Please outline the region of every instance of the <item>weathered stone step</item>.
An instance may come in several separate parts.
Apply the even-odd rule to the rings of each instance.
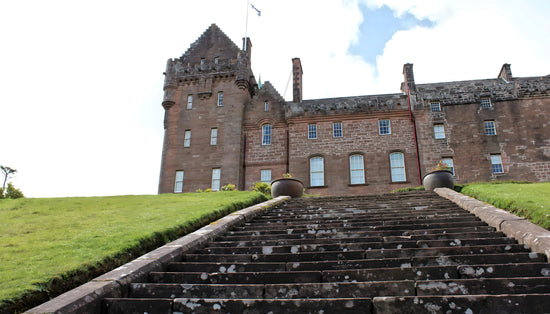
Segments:
[[[412,260],[413,265],[418,266],[452,265],[476,265],[489,264],[512,263],[541,263],[546,262],[546,256],[538,253],[529,253],[509,253],[487,254],[475,254],[439,256],[435,256],[413,257]]]
[[[176,263],[170,263],[167,267],[167,272],[192,272],[223,273],[246,272],[254,272],[269,271],[267,272],[286,271],[286,262],[278,263],[231,263],[209,262],[198,262],[194,263],[190,262],[178,262]]]
[[[287,210],[280,212],[269,212],[258,218],[255,222],[262,223],[266,223],[270,221],[274,223],[286,221],[303,222],[318,220],[322,221],[326,220],[349,219],[360,219],[364,218],[368,219],[379,220],[387,219],[388,220],[399,219],[404,216],[409,216],[413,217],[422,216],[427,216],[450,217],[460,215],[469,216],[469,213],[465,212],[459,207],[455,206],[444,208],[438,208],[418,210],[412,209],[397,209],[363,210],[353,209],[352,211],[338,210],[291,211]]]
[[[550,280],[544,277],[530,278],[521,277],[517,278],[497,278],[475,279],[432,280],[426,281],[416,281],[416,295],[468,295],[472,294],[476,295],[483,294],[527,294],[550,293]]]
[[[495,278],[518,277],[545,277],[550,279],[550,264],[543,262],[521,263],[507,263],[509,264],[494,263],[486,262],[488,263],[480,264],[471,263],[468,265],[462,265],[457,267],[461,278]]]
[[[457,296],[443,296],[377,297],[373,299],[374,313],[402,313],[406,314],[427,313],[547,313],[550,308],[550,294],[524,294],[512,295],[504,294],[502,295],[479,295]]]
[[[421,240],[417,241],[417,247],[445,247],[450,246],[454,247],[459,246],[473,246],[486,245],[509,244],[516,244],[516,240],[512,238],[506,237],[497,237],[493,238],[486,238],[464,239],[442,240]]]
[[[375,249],[392,249],[417,248],[417,242],[413,241],[403,241],[401,242],[365,242],[349,243],[319,244],[315,243],[309,244],[284,245],[284,246],[275,245],[271,246],[269,245],[242,247],[209,247],[193,252],[193,254],[256,254],[287,253],[314,252],[337,251],[362,250]]]
[[[280,283],[318,283],[322,282],[322,273],[319,271],[298,271],[270,272],[253,272],[231,273],[214,273],[200,272],[194,273],[172,272],[151,272],[149,275],[149,281],[153,283],[171,283],[190,284],[194,283],[203,284],[257,284]]]
[[[139,299],[125,298],[113,299],[109,298],[104,300],[104,313],[109,314],[136,313],[146,313],[150,314],[165,313],[197,313],[195,314],[216,312],[227,313],[335,313],[337,312],[342,314],[351,313],[370,313],[372,306],[372,299],[368,298],[313,299],[221,299],[217,298],[207,299],[191,299],[185,298],[177,299]]]
[[[482,226],[486,226],[486,223],[479,221],[469,220],[471,221],[436,223],[416,223],[402,224],[378,225],[350,226],[343,224],[336,225],[336,224],[327,225],[311,224],[293,228],[264,228],[260,229],[246,228],[238,228],[229,232],[228,235],[233,235],[237,236],[242,235],[271,235],[288,234],[288,232],[296,233],[300,234],[305,233],[320,232],[324,233],[337,232],[350,232],[376,230],[404,230],[430,229],[453,228],[469,227]]]
[[[505,237],[505,234],[501,232],[489,231],[477,231],[479,232],[457,233],[453,233],[423,234],[391,236],[385,236],[384,241],[392,242],[399,241],[399,239],[411,240],[453,240],[457,239],[462,240],[462,239],[485,238],[492,238]]]
[[[235,284],[231,285],[223,284],[167,284],[135,283],[130,285],[129,294],[132,298],[207,298],[213,296],[220,298],[235,299],[285,299],[308,298],[330,298],[359,297],[368,298],[376,296],[400,296],[415,295],[415,282],[410,280],[404,281],[384,281],[345,283],[311,283],[289,284]]]
[[[360,269],[332,270],[327,270],[322,272],[322,282],[357,282],[380,281],[395,281],[410,280],[414,281],[423,280],[433,280],[458,279],[459,277],[458,271],[456,266],[438,266],[416,267],[410,267],[410,264],[404,264],[403,267],[381,268]],[[348,263],[353,263],[353,261],[348,261]]]

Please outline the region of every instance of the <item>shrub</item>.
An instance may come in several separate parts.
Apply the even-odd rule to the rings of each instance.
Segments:
[[[5,191],[1,188],[0,189],[0,199],[2,198],[9,199],[13,199],[24,198],[24,196],[22,192],[18,189],[14,187],[11,183],[8,183],[6,188]]]
[[[232,184],[228,184],[221,187],[222,192],[223,191],[232,191],[236,190],[236,186]]]
[[[263,182],[254,182],[252,188],[251,186],[252,191],[254,191],[262,193],[265,195],[270,196],[271,194],[271,185],[267,183]]]

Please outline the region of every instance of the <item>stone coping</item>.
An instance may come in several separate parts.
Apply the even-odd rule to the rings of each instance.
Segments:
[[[290,196],[280,196],[265,202],[237,211],[219,219],[200,229],[141,256],[134,260],[96,278],[47,302],[29,310],[24,313],[101,313],[101,303],[104,298],[119,297],[124,297],[128,295],[128,286],[130,282],[143,280],[150,271],[161,271],[164,265],[174,261],[185,252],[197,248],[224,233],[232,227],[249,220],[265,211],[269,208],[290,199]]]
[[[433,191],[441,196],[448,199],[457,204],[466,210],[474,214],[489,225],[509,236],[514,238],[521,244],[525,245],[534,252],[545,254],[550,261],[550,231],[545,229],[511,213],[457,192],[447,188],[437,188]]]

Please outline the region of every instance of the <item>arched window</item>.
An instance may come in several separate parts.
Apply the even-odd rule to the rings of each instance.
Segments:
[[[313,157],[311,158],[310,159],[310,185],[313,186],[324,186],[324,161],[323,157]]]
[[[405,169],[404,154],[400,152],[390,153],[391,178],[393,183],[394,182],[405,182],[406,180]]]
[[[350,184],[365,184],[364,165],[363,156],[359,154],[354,154],[349,157],[350,173]]]
[[[271,143],[271,126],[270,124],[266,124],[262,126],[262,145],[270,145]]]

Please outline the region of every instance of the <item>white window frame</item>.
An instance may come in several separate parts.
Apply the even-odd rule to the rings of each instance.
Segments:
[[[174,193],[182,193],[183,191],[184,170],[178,170],[177,172],[176,170],[175,176]]]
[[[379,131],[379,135],[384,135],[391,134],[391,121],[388,119],[384,119],[382,120],[378,120]]]
[[[395,152],[390,154],[391,179],[392,182],[406,182],[406,172],[405,165],[404,154],[400,152]]]
[[[334,138],[338,138],[343,137],[343,130],[342,123],[340,122],[334,122],[333,125],[333,136]]]
[[[260,181],[263,182],[268,183],[268,184],[272,182],[271,177],[272,171],[269,169],[262,169],[260,175]]]
[[[218,92],[217,105],[218,107],[222,107],[223,105],[223,92]]]
[[[184,147],[190,147],[191,135],[191,130],[185,130],[184,137]]]
[[[487,120],[489,121],[484,121],[484,125],[485,135],[492,136],[492,135],[496,135],[496,126],[495,121],[491,120]]]
[[[492,172],[494,174],[500,174],[504,173],[504,167],[503,169],[502,159],[500,154],[494,154],[489,157],[491,158]]]
[[[491,108],[493,106],[491,101],[490,97],[484,97],[480,99],[481,108]]]
[[[324,158],[319,156],[315,156],[317,157],[311,157],[310,160],[310,186],[314,187],[319,186],[324,186]]]
[[[363,155],[359,154],[354,154],[349,157],[350,173],[350,184],[365,184],[364,162],[364,158]]]
[[[435,124],[434,127],[434,138],[437,139],[443,139],[447,136],[445,136],[445,131],[444,124]]]
[[[264,124],[262,127],[262,145],[271,145],[272,141],[272,126],[269,124]]]
[[[439,102],[437,102],[433,101],[435,102],[430,102],[430,111],[433,112],[440,112],[442,111],[441,107],[441,103]]]
[[[317,125],[315,124],[308,124],[308,139],[317,139]]]
[[[193,95],[188,95],[187,104],[187,109],[192,109],[193,103]]]
[[[218,191],[220,190],[221,182],[221,168],[213,168],[212,171],[212,177],[211,190],[214,191]]]
[[[211,130],[211,134],[210,145],[213,146],[217,145],[218,129],[216,128],[212,128]]]
[[[442,159],[442,163],[451,168],[450,170],[454,177],[455,173],[454,162],[452,157],[445,157],[443,158]]]

